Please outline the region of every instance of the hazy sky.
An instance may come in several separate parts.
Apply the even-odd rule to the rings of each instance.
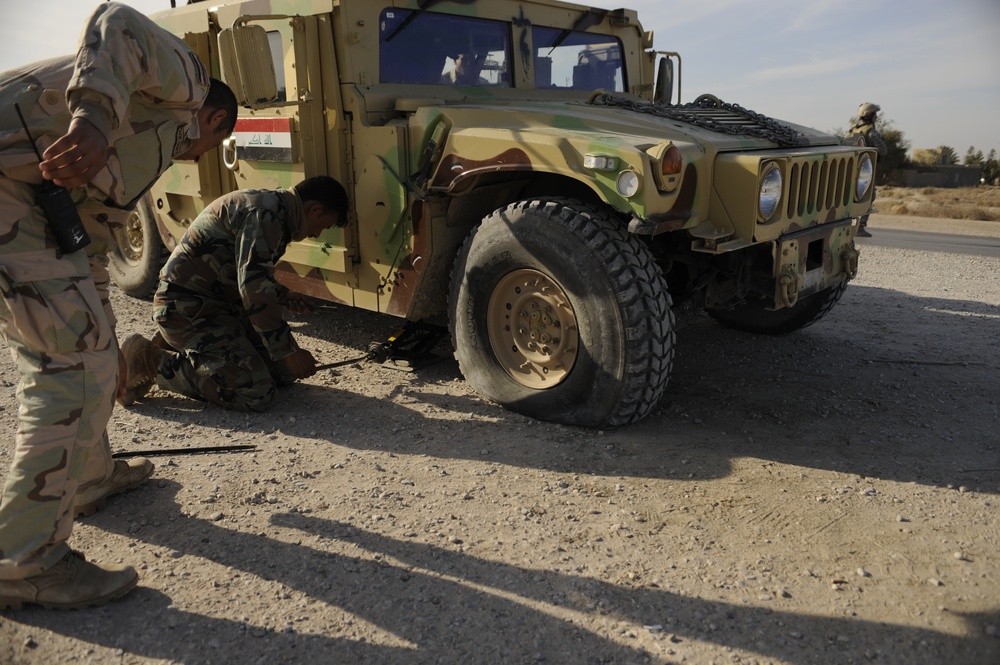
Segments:
[[[992,148],[1000,152],[1000,0],[768,0],[591,0],[590,4],[610,8],[625,6],[637,9],[645,29],[655,31],[655,49],[681,52],[683,60],[683,102],[705,92],[765,114],[825,130],[846,129],[860,102],[871,101],[882,105],[882,116],[892,121],[914,148],[953,147],[963,158],[970,145],[986,153]],[[97,0],[5,1],[0,22],[0,70],[74,50],[80,27]],[[170,0],[125,0],[147,14],[170,8]]]

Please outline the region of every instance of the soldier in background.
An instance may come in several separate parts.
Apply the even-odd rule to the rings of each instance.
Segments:
[[[107,253],[114,247],[114,234],[135,204],[174,159],[196,160],[233,131],[237,109],[235,97],[224,83],[209,78],[207,70],[185,43],[131,8],[115,3],[100,4],[85,24],[76,56],[54,58],[0,74],[0,327],[15,356],[21,376],[19,422],[13,459],[0,499],[0,611],[30,602],[49,608],[70,609],[96,605],[124,595],[137,584],[137,572],[130,566],[96,565],[68,547],[74,514],[96,511],[110,495],[142,484],[154,470],[148,459],[112,460],[106,430],[116,395],[124,391],[123,361],[115,338],[115,320],[108,295]],[[66,188],[92,241],[82,249],[61,249],[37,197],[43,178]],[[43,155],[40,164],[14,108],[17,103]]]
[[[888,150],[886,145],[875,125],[877,118],[877,113],[881,110],[879,105],[868,102],[860,104],[858,111],[858,120],[844,136],[851,138],[860,137],[864,145],[876,149],[879,159],[886,157]],[[871,237],[871,233],[867,229],[868,214],[859,219],[859,230],[857,235],[861,237]],[[873,187],[872,200],[874,203],[875,195],[874,186]]]
[[[154,383],[160,388],[239,411],[263,411],[275,398],[276,387],[315,374],[316,361],[310,352],[297,346],[281,310],[291,302],[288,290],[274,280],[274,267],[290,241],[317,236],[328,227],[345,224],[349,201],[344,189],[333,177],[317,176],[299,183],[290,190],[242,190],[222,196],[203,211],[188,228],[160,273],[160,284],[154,297],[154,318],[160,329],[155,342],[133,333],[123,342],[123,352],[128,368],[128,382],[120,403],[127,405],[144,396]]]

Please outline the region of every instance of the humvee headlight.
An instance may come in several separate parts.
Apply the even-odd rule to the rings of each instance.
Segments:
[[[680,174],[682,166],[682,159],[680,151],[676,146],[671,145],[664,153],[661,163],[661,173],[665,176],[672,176]]]
[[[675,192],[681,181],[681,174],[684,169],[684,163],[683,156],[679,148],[670,141],[666,140],[658,144],[648,147],[646,152],[650,159],[650,172],[657,189],[662,192]]]
[[[858,179],[856,185],[856,199],[863,200],[872,184],[874,175],[874,167],[871,160],[870,155],[866,154],[861,157],[858,172]]]
[[[619,194],[625,197],[630,197],[638,193],[640,182],[638,175],[634,171],[627,170],[620,173],[616,181],[616,188]]]
[[[783,180],[780,169],[776,165],[772,164],[767,169],[760,183],[758,207],[762,219],[766,220],[770,218],[777,209],[781,199],[783,184]]]
[[[584,157],[584,167],[593,170],[613,170],[617,168],[617,158],[613,156],[607,156],[591,154],[586,154]]]

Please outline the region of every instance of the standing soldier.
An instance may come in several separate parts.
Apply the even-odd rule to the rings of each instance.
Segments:
[[[74,514],[92,512],[110,495],[142,484],[153,471],[149,460],[112,460],[105,430],[117,395],[124,391],[123,360],[117,346],[105,267],[114,234],[135,204],[174,159],[197,159],[231,133],[236,119],[236,99],[226,85],[208,77],[206,69],[186,44],[131,8],[115,3],[100,4],[84,26],[77,54],[0,73],[0,328],[14,353],[21,376],[16,447],[0,500],[0,610],[32,603],[49,608],[71,609],[96,605],[124,595],[137,584],[137,572],[130,566],[98,566],[68,547]],[[91,241],[82,250],[58,241],[54,231],[62,217],[41,206],[41,195],[53,191],[51,183],[67,188],[71,203],[62,212],[77,212]],[[15,103],[43,154],[40,163],[18,116]]]
[[[349,201],[343,187],[330,176],[317,176],[302,181],[290,190],[243,190],[224,195],[205,209],[191,224],[161,271],[160,284],[154,297],[154,318],[160,327],[161,346],[134,333],[124,340],[123,353],[128,366],[128,381],[121,402],[126,405],[145,395],[152,385],[230,409],[245,411],[263,411],[274,401],[276,386],[313,375],[317,364],[310,352],[297,346],[282,313],[283,306],[296,309],[287,289],[274,280],[274,267],[290,241],[317,236],[328,227],[345,224]]]
[[[858,120],[844,136],[850,138],[859,137],[863,145],[875,148],[878,154],[879,159],[886,157],[888,150],[886,145],[875,125],[877,118],[877,113],[881,110],[879,105],[867,102],[860,105],[858,111]],[[859,230],[857,235],[861,237],[871,237],[871,233],[867,229],[868,213],[859,220]],[[875,191],[873,186],[872,200],[874,203]]]

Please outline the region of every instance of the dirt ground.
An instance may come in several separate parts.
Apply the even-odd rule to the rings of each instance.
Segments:
[[[222,445],[255,445],[249,453],[158,456],[153,480],[76,525],[71,543],[96,561],[129,563],[140,569],[140,588],[103,608],[66,613],[29,609],[0,613],[0,663],[570,663],[866,663],[995,665],[1000,662],[1000,380],[1000,259],[891,249],[863,243],[860,275],[826,319],[789,337],[763,338],[727,330],[700,315],[680,320],[674,374],[658,410],[637,425],[610,432],[552,425],[511,414],[479,398],[465,385],[451,357],[413,374],[362,363],[324,372],[284,390],[267,414],[235,414],[162,392],[113,415],[109,431],[116,452]],[[351,358],[395,330],[397,319],[333,307],[294,320],[299,340],[323,362]],[[116,296],[120,333],[153,331],[147,303]],[[15,429],[17,374],[2,354],[0,418],[10,434]],[[948,222],[948,229],[999,236],[1000,224]],[[870,228],[919,227],[920,219],[875,217]],[[2,469],[9,464],[10,445],[0,448]]]

